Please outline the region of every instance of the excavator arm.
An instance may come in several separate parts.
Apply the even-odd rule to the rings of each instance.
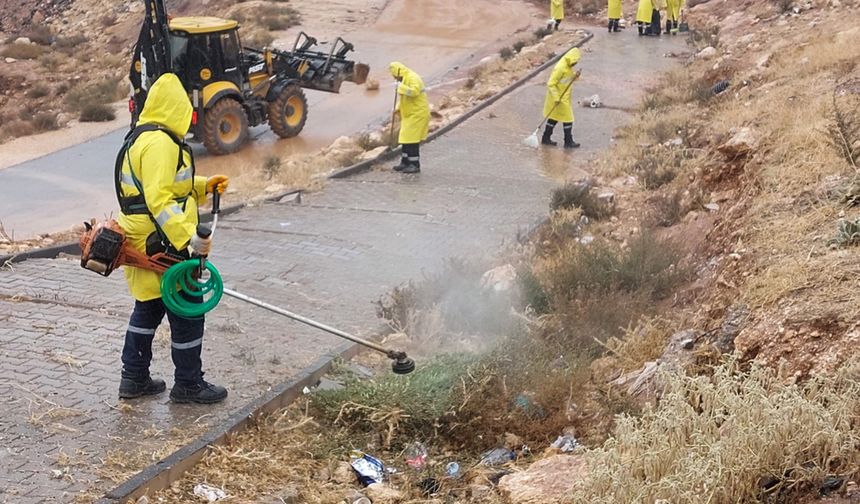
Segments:
[[[163,74],[169,72],[171,67],[171,62],[168,19],[163,0],[145,0],[145,15],[139,36],[134,48],[132,61],[129,74],[132,90],[132,97],[129,103],[133,127],[143,107],[148,90],[154,81]]]

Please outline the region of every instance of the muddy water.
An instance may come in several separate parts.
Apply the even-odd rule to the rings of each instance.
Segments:
[[[542,17],[534,7],[521,0],[473,0],[465,10],[457,0],[391,0],[368,26],[355,26],[307,16],[301,28],[323,41],[342,34],[358,48],[354,58],[372,65],[371,75],[384,83],[375,93],[346,82],[338,95],[308,91],[309,118],[305,129],[298,138],[282,140],[265,127],[252,128],[253,139],[240,152],[230,156],[209,156],[202,147],[197,149],[199,171],[203,174],[223,173],[233,175],[258,169],[269,155],[283,156],[311,152],[327,145],[340,136],[354,134],[383,122],[390,115],[394,85],[386,70],[390,61],[399,60],[421,73],[428,85],[444,82],[454,69],[475,61]],[[121,130],[0,171],[0,219],[22,239],[39,233],[60,231],[91,217],[101,218],[117,210],[111,180],[114,153],[121,140]],[[298,28],[286,33],[275,45],[290,47]],[[362,4],[374,9],[372,1]]]

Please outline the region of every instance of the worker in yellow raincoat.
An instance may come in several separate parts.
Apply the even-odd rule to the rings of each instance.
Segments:
[[[619,23],[622,16],[622,0],[608,0],[608,32],[620,32],[620,27]]]
[[[655,36],[660,36],[662,28],[661,25],[661,12],[667,10],[667,0],[651,0],[653,8],[652,13],[652,19],[650,27],[650,35]]]
[[[554,29],[558,31],[560,24],[564,18],[564,0],[550,0],[550,16],[554,24]]]
[[[399,137],[399,142],[402,147],[402,155],[400,164],[394,167],[394,170],[404,173],[420,173],[420,142],[424,141],[428,135],[430,118],[430,109],[423,81],[419,75],[399,62],[391,62],[390,67],[390,72],[397,82],[397,94],[399,99],[396,111],[399,111],[401,122]]]
[[[667,19],[666,22],[666,33],[676,35],[678,32],[681,9],[685,7],[686,3],[686,0],[666,0],[667,5],[666,10]]]
[[[559,122],[563,122],[564,138],[564,148],[577,148],[581,144],[574,142],[572,130],[574,118],[571,99],[572,91],[572,83],[579,78],[581,72],[573,69],[582,56],[578,48],[572,48],[556,64],[547,83],[547,90],[544,107],[544,115],[547,120],[541,144],[554,146],[558,144],[551,139],[554,127]]]
[[[649,30],[652,18],[653,6],[651,0],[639,0],[636,19],[639,36],[646,35]]]
[[[186,91],[176,74],[161,75],[151,87],[135,128],[129,133],[117,158],[116,175],[116,189],[121,211],[118,220],[131,246],[149,255],[159,252],[167,252],[188,258],[192,252],[207,256],[211,246],[211,237],[198,235],[198,205],[206,202],[206,194],[216,190],[223,192],[230,180],[221,174],[210,177],[196,176],[190,148],[183,141],[191,125],[192,107]],[[161,393],[166,389],[165,381],[150,377],[149,367],[152,356],[152,342],[157,328],[166,314],[171,328],[171,354],[175,369],[175,381],[169,396],[173,402],[216,403],[227,397],[227,389],[203,381],[201,353],[204,328],[204,318],[191,319],[169,312],[162,301],[160,290],[161,275],[151,271],[125,266],[125,274],[130,292],[135,302],[126,333],[122,357],[123,364],[119,392],[120,397],[126,399]]]

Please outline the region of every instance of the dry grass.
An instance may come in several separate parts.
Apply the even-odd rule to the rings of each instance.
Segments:
[[[602,219],[610,217],[614,213],[615,208],[611,201],[600,199],[598,195],[593,190],[593,183],[586,180],[584,181],[575,181],[569,182],[564,185],[553,190],[551,197],[550,206],[550,210],[561,210],[574,208],[579,209],[584,216],[591,219]]]
[[[629,326],[621,337],[612,337],[606,341],[605,347],[612,358],[614,367],[624,372],[629,372],[640,368],[644,362],[655,360],[661,355],[672,332],[672,323],[662,318],[643,318],[634,326]]]
[[[0,51],[0,55],[7,58],[24,59],[37,59],[47,51],[44,46],[33,44],[14,43],[6,46]]]
[[[612,438],[601,448],[588,453],[592,475],[575,494],[575,502],[607,503],[624,502],[652,502],[661,499],[680,504],[706,502],[719,503],[754,502],[793,502],[800,495],[817,489],[828,475],[850,476],[857,471],[860,454],[856,449],[860,438],[855,412],[860,406],[860,390],[855,369],[847,370],[837,377],[815,379],[804,385],[787,385],[770,370],[756,367],[746,373],[740,371],[736,363],[730,362],[714,370],[713,376],[689,377],[665,372],[660,378],[665,390],[659,405],[639,418],[625,417],[619,418]]]
[[[123,97],[125,92],[123,86],[117,81],[110,79],[106,79],[97,82],[75,86],[66,93],[64,97],[64,102],[68,110],[76,112],[81,112],[89,107],[108,104],[113,102]],[[93,107],[93,116],[105,116],[107,112],[98,111]]]
[[[42,98],[49,95],[51,91],[49,87],[43,84],[36,84],[28,90],[25,94],[26,98],[35,99]]]
[[[79,118],[81,122],[106,122],[116,119],[116,115],[114,110],[110,105],[94,103],[89,103],[91,104],[84,105],[80,112]]]

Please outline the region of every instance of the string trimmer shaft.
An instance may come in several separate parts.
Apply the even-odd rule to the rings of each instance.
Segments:
[[[408,374],[415,370],[415,362],[404,352],[390,349],[378,344],[350,334],[314,320],[262,301],[224,287],[223,294],[246,302],[324,331],[382,353],[394,361],[392,365],[392,371],[397,374]]]

